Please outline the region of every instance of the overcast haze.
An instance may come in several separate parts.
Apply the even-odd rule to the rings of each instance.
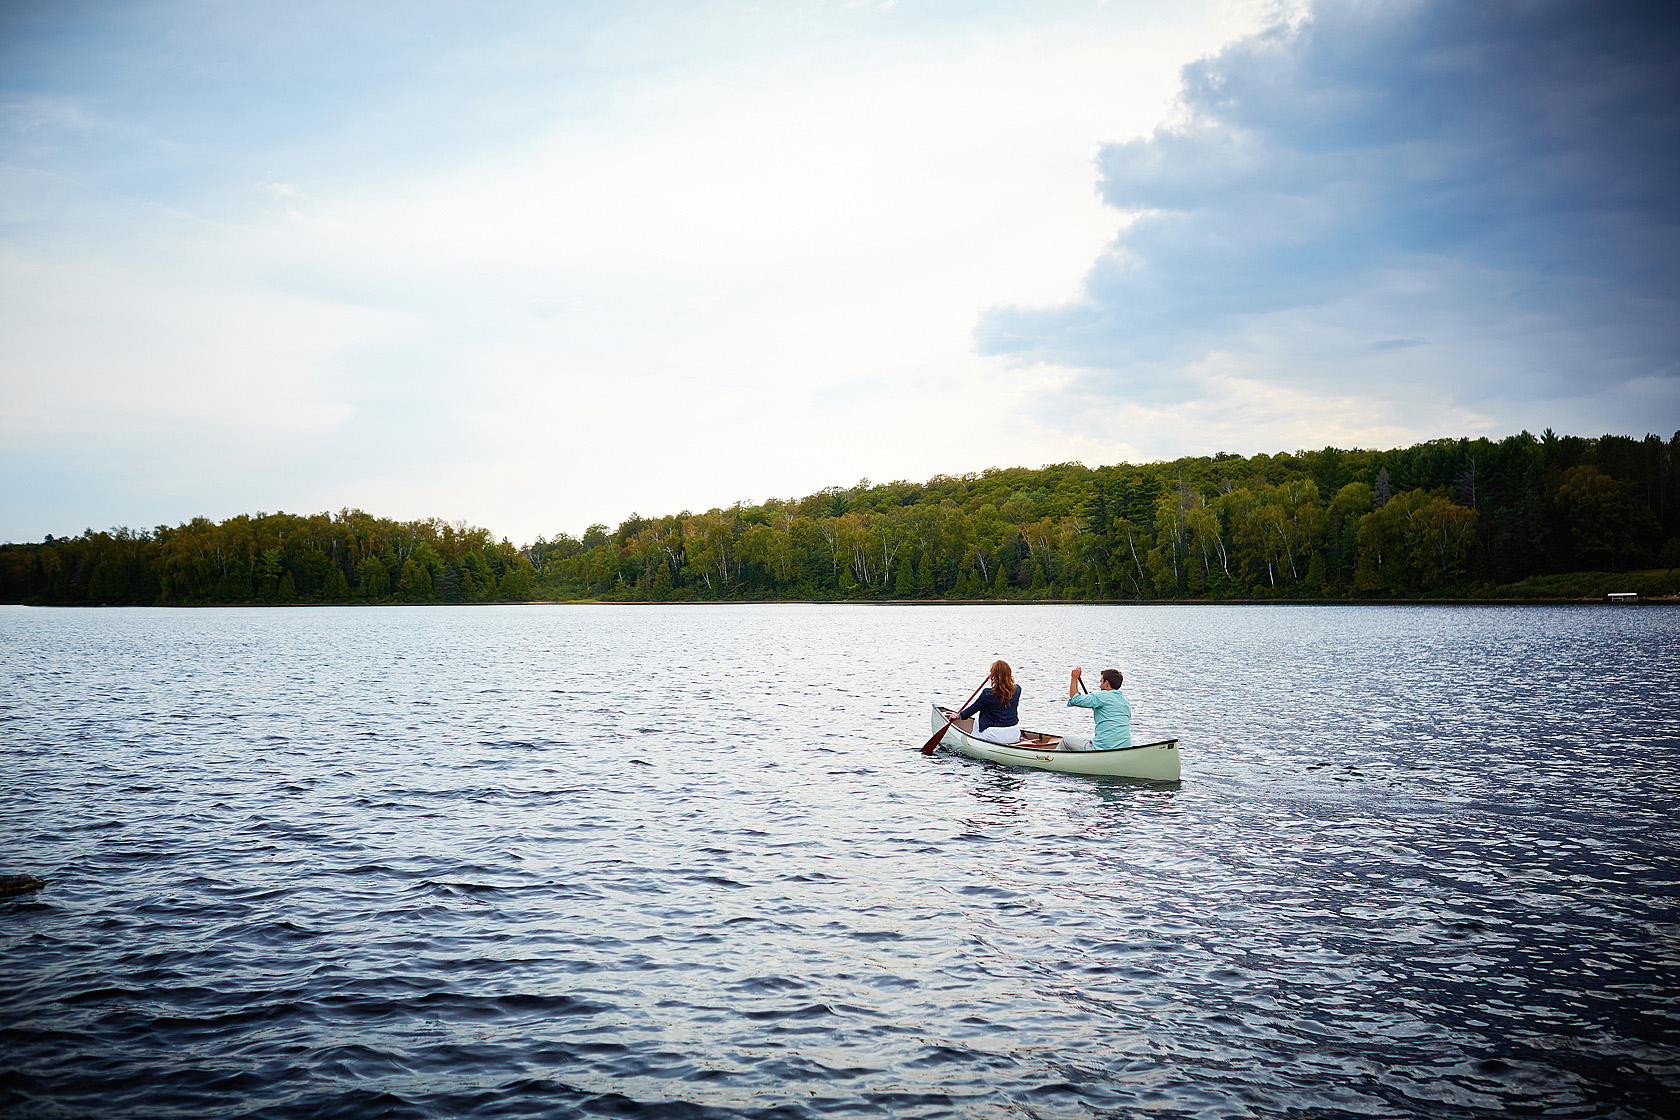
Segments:
[[[1670,434],[1680,423],[1679,41],[1674,5],[1547,3],[841,3],[236,5],[169,2],[0,6],[0,540],[281,509],[301,513],[352,505],[383,516],[467,519],[521,542],[596,522],[802,494],[830,485],[1080,459],[1088,464],[1541,430]]]

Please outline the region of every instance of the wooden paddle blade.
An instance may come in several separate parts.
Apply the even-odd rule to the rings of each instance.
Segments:
[[[931,755],[935,751],[946,732],[950,729],[951,724],[947,723],[936,732],[932,736],[921,749],[921,753]]]

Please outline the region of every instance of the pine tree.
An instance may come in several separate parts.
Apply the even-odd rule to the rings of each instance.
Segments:
[[[894,583],[894,592],[900,596],[909,597],[915,595],[916,587],[913,566],[910,561],[906,560],[900,564]]]

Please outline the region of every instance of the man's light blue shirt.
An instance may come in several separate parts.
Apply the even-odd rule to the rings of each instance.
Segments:
[[[1132,747],[1129,703],[1119,690],[1113,689],[1075,695],[1068,698],[1067,705],[1093,709],[1095,722],[1094,748],[1099,750]]]

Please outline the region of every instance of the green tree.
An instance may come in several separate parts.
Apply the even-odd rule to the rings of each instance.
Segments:
[[[1354,585],[1361,590],[1407,592],[1437,588],[1462,575],[1467,555],[1475,537],[1476,512],[1456,505],[1443,496],[1417,490],[1396,494],[1386,503],[1361,519],[1359,530],[1359,558]]]
[[[284,568],[284,558],[282,550],[278,548],[269,548],[262,551],[257,564],[258,586],[258,597],[267,602],[273,602],[279,593],[280,576]]]
[[[1621,570],[1647,559],[1647,551],[1641,547],[1641,537],[1656,537],[1654,517],[1635,500],[1630,483],[1619,481],[1590,465],[1578,465],[1564,472],[1554,501],[1562,513],[1573,567],[1586,570]]]
[[[398,585],[399,593],[408,601],[421,602],[431,599],[433,594],[433,579],[429,567],[415,556],[411,555],[402,565]]]
[[[460,568],[460,595],[463,600],[472,601],[487,599],[494,594],[496,583],[495,577],[488,562],[480,550],[474,549],[463,553]]]
[[[389,596],[391,583],[389,573],[377,554],[366,558],[359,567],[359,594],[371,601],[376,601]]]
[[[901,597],[913,597],[917,590],[917,581],[915,575],[913,557],[908,557],[898,564],[898,570],[894,582],[894,593]]]
[[[1432,496],[1428,501],[1420,504],[1408,519],[1408,534],[1413,570],[1418,574],[1418,585],[1425,590],[1439,588],[1463,576],[1467,559],[1475,539],[1475,529],[1478,516],[1476,511],[1454,503],[1441,496]]]
[[[532,596],[532,588],[534,571],[528,559],[523,556],[518,556],[508,564],[498,588],[500,596],[505,600],[516,601],[528,601]]]
[[[236,561],[221,578],[216,585],[214,596],[216,602],[234,604],[249,602],[253,597],[253,591],[250,566],[247,562]]]
[[[1352,583],[1359,552],[1358,535],[1361,518],[1374,509],[1374,496],[1371,486],[1362,482],[1350,482],[1339,488],[1326,511],[1323,534],[1326,576],[1332,585],[1345,588]]]
[[[1175,597],[1185,589],[1186,566],[1189,560],[1191,539],[1187,514],[1202,504],[1201,496],[1181,476],[1174,488],[1157,499],[1155,513],[1155,547],[1148,552],[1148,561],[1157,596]]]

